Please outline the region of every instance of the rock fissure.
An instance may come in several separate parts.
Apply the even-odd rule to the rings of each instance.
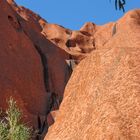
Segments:
[[[52,92],[50,90],[49,81],[49,77],[48,68],[47,59],[45,55],[41,50],[40,47],[39,47],[36,45],[34,45],[37,51],[40,56],[41,61],[43,69],[43,76],[44,74],[43,78],[44,76],[43,80],[44,78],[44,83],[46,91],[47,92]]]

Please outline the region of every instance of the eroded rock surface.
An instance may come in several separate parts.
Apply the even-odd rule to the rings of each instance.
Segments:
[[[102,27],[98,27],[101,28],[95,34],[96,41],[99,39],[100,44],[98,46],[95,51],[94,51],[78,65],[68,83],[64,95],[64,99],[60,107],[60,109],[56,118],[56,122],[49,128],[49,132],[46,136],[45,140],[102,140],[139,140],[140,138],[140,95],[139,96],[140,90],[140,49],[139,45],[140,33],[139,35],[140,30],[139,19],[140,10],[136,10],[129,12],[121,19],[115,24],[111,23]],[[108,28],[112,29],[111,31],[106,29]],[[105,26],[107,27],[105,30]],[[104,35],[109,34],[106,36]]]
[[[7,106],[7,105],[6,101],[11,97],[12,97],[16,100],[18,105],[21,109],[22,110],[24,115],[23,117],[28,124],[30,124],[36,128],[37,128],[37,116],[39,115],[41,119],[45,121],[45,119],[47,112],[48,105],[47,100],[48,100],[47,93],[45,89],[44,81],[43,76],[43,69],[41,60],[39,55],[36,49],[35,48],[33,43],[23,31],[23,29],[16,13],[15,12],[5,0],[1,0],[0,3],[0,45],[1,49],[0,54],[0,67],[1,65],[0,72],[0,105],[4,110]]]
[[[46,134],[49,126],[51,126],[45,140],[98,140],[102,139],[119,140],[119,139],[126,140],[140,140],[139,124],[140,122],[139,115],[140,117],[139,95],[140,91],[139,84],[140,75],[139,71],[140,65],[139,61],[140,57],[140,52],[139,48],[140,44],[140,26],[139,22],[140,16],[140,10],[129,11],[125,16],[116,22],[100,26],[90,22],[86,23],[79,31],[74,31],[65,28],[59,25],[48,23],[37,14],[28,9],[18,5],[12,0],[0,0],[0,44],[1,48],[0,55],[0,100],[0,107],[6,110],[7,106],[6,100],[11,96],[16,100],[24,115],[23,117],[25,122],[29,122],[28,124],[36,129],[39,129],[40,137],[37,139],[43,139],[44,134]],[[60,103],[61,105],[60,110],[59,110]]]
[[[139,82],[140,76],[140,60],[140,48],[119,48],[107,49],[99,51],[92,53],[89,57],[84,59],[79,65],[74,72],[66,88],[65,92],[65,96],[60,108],[59,113],[53,126],[50,128],[45,140],[78,140],[96,140],[103,139],[112,140],[117,140],[121,139],[126,140],[134,139],[138,140],[140,137],[139,127],[140,119],[140,96],[139,98],[140,88]]]
[[[1,48],[0,55],[0,63],[1,67],[0,72],[1,72],[0,81],[0,108],[5,109],[7,108],[7,101],[11,96],[16,100],[19,107],[23,112],[24,123],[25,122],[36,130],[41,129],[40,135],[43,131],[47,132],[49,122],[47,122],[47,116],[51,110],[58,109],[63,97],[64,88],[71,74],[72,70],[68,65],[66,61],[70,56],[65,51],[61,49],[44,37],[41,33],[43,25],[44,20],[29,10],[23,7],[18,7],[13,1],[9,0],[9,4],[4,0],[0,1],[0,44]],[[45,122],[45,128],[40,128],[43,127]]]

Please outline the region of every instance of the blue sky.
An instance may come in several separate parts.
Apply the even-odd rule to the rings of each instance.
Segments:
[[[104,24],[108,22],[115,21],[124,15],[122,11],[115,11],[114,2],[114,0],[112,0],[112,3],[109,2],[109,0],[15,0],[17,3],[18,4],[26,7],[32,10],[37,13],[42,17],[48,21],[50,23],[55,23],[74,30],[79,30],[82,25],[86,22],[93,22],[99,25],[100,25]],[[128,11],[132,9],[139,8],[140,8],[140,0],[126,0],[127,2],[125,9]]]

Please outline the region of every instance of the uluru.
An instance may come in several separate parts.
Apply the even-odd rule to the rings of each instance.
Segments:
[[[113,11],[111,20],[103,24],[99,24],[93,21],[87,20],[82,25],[75,22],[72,29],[64,24],[50,22],[49,12],[46,17],[37,12],[33,7],[20,6],[19,0],[0,0],[0,140],[140,140],[140,9],[132,9],[127,7],[127,1],[116,0],[111,2]],[[71,8],[70,13],[76,16],[75,20],[84,21],[84,15],[92,15],[88,11],[91,6],[90,2],[76,2],[70,4]],[[65,4],[63,0],[58,3],[48,1],[48,5],[56,3],[53,8],[48,6],[48,10],[58,13],[53,17],[57,19],[62,9],[58,6]],[[74,20],[74,17],[70,18],[68,13],[69,9],[64,7],[68,18],[63,18],[64,21],[73,22],[68,19]],[[80,12],[82,5],[85,7],[84,11]],[[101,5],[97,2],[94,8],[97,12],[96,6]],[[106,3],[109,9],[110,4],[107,0]],[[116,17],[119,12],[121,13],[121,17]],[[79,8],[75,9],[77,3]],[[76,29],[76,25],[81,28]],[[85,9],[88,4],[89,8]],[[56,11],[58,7],[60,11]]]

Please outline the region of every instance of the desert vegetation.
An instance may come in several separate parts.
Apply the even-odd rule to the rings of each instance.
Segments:
[[[31,135],[31,129],[29,128],[25,125],[21,123],[22,114],[20,109],[17,107],[16,100],[15,102],[13,98],[10,98],[8,101],[8,110],[7,108],[6,112],[1,111],[0,114],[0,140],[29,140]]]

